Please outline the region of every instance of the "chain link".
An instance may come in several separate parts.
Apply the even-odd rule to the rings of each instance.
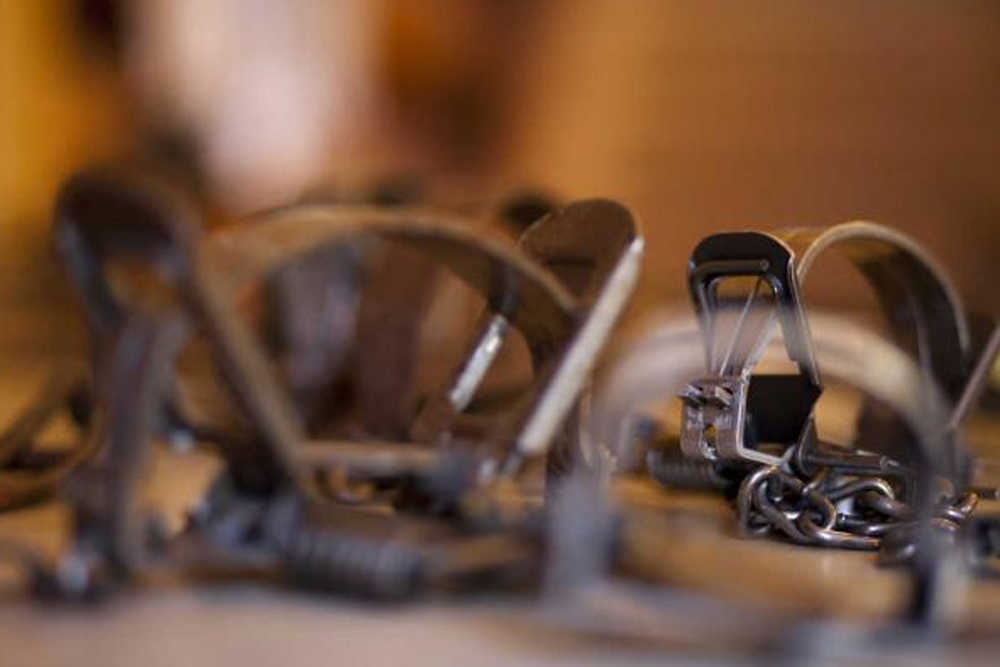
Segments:
[[[893,485],[885,478],[842,473],[831,467],[822,467],[810,478],[804,479],[774,466],[764,465],[749,473],[740,485],[737,501],[740,528],[743,535],[754,536],[777,533],[797,543],[860,550],[875,550],[883,548],[883,562],[899,562],[912,552],[911,537],[915,523],[913,507],[897,498]],[[934,527],[944,534],[954,534],[978,504],[978,495],[970,492],[957,497],[941,497],[935,512]],[[886,541],[882,539],[891,534],[893,539]]]

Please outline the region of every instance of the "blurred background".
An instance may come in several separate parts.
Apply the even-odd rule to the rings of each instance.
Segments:
[[[901,228],[929,247],[954,278],[970,311],[1000,315],[1000,292],[994,271],[1000,259],[1000,4],[994,0],[742,0],[51,0],[0,0],[0,348],[5,364],[0,384],[27,384],[18,368],[78,355],[87,344],[81,322],[50,247],[51,206],[61,180],[93,161],[140,155],[180,163],[196,180],[214,225],[319,189],[351,191],[388,175],[416,179],[444,201],[483,201],[526,185],[559,198],[613,197],[628,205],[641,221],[648,242],[643,278],[628,317],[633,323],[654,306],[686,302],[686,259],[699,238],[720,230],[830,224],[861,217]],[[861,558],[723,537],[732,513],[722,505],[705,532],[708,542],[678,540],[665,564],[707,590],[730,592],[752,578],[768,598],[797,595],[865,611],[896,595],[899,583]],[[371,645],[406,651],[422,640],[438,662],[465,662],[470,650],[496,650],[508,634],[481,645],[473,616],[431,613],[400,625],[397,616],[360,630],[355,618],[313,613],[316,607],[236,605],[227,627],[249,661],[279,663],[307,626],[316,655],[368,654]],[[0,629],[36,642],[6,641],[16,653],[44,643],[70,662],[85,654],[108,664],[175,663],[188,643],[201,649],[206,615],[188,615],[191,598],[164,606],[122,606],[97,620],[118,622],[125,632],[98,632],[68,615],[55,617],[54,635],[41,634],[21,607],[12,607]],[[807,286],[810,304],[862,312],[874,302],[859,277],[830,257]],[[202,473],[164,476],[160,492],[178,518],[210,475],[207,463]],[[54,521],[8,515],[6,528],[49,541]],[[517,628],[537,649],[555,654],[565,645],[535,628]],[[716,575],[750,563],[769,563],[772,570],[752,570],[745,580]]]
[[[861,217],[900,227],[928,245],[955,277],[970,308],[995,314],[1000,308],[994,274],[1000,243],[1000,173],[995,165],[1000,152],[1000,4],[991,0],[791,2],[723,2],[704,0],[473,1],[469,0],[145,0],[6,0],[0,3],[0,54],[3,62],[0,113],[0,305],[19,316],[0,329],[0,349],[20,355],[70,353],[80,345],[73,313],[48,247],[49,208],[60,180],[82,164],[127,154],[165,154],[190,166],[222,219],[285,201],[319,184],[349,184],[386,173],[416,174],[440,191],[482,197],[527,183],[565,198],[612,196],[628,204],[642,221],[648,240],[648,262],[633,312],[684,297],[685,259],[698,238],[721,229],[831,223]],[[823,285],[810,285],[809,298],[843,308],[865,302],[857,279],[833,265]]]

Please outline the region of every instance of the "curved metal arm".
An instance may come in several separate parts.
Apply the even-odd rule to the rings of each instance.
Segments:
[[[947,276],[920,245],[905,235],[874,223],[851,222],[826,228],[781,230],[771,234],[752,232],[715,234],[702,241],[693,252],[689,268],[690,292],[705,335],[709,375],[694,381],[683,393],[685,403],[681,446],[688,455],[700,458],[742,460],[780,466],[780,457],[756,450],[749,434],[750,421],[760,441],[794,442],[804,433],[822,387],[813,355],[801,287],[819,254],[834,247],[851,259],[875,290],[889,322],[892,338],[915,357],[927,374],[938,382],[949,400],[956,400],[963,390],[969,371],[969,334],[960,301]],[[771,336],[775,318],[780,322],[788,357],[799,366],[799,376],[751,374]],[[718,298],[719,283],[735,276],[758,278],[740,312],[737,304]],[[748,316],[762,284],[772,296],[773,315],[750,326]],[[717,322],[727,307],[739,313],[720,355]]]
[[[141,175],[140,171],[108,168],[85,171],[71,179],[61,190],[56,205],[55,237],[57,249],[84,304],[96,335],[99,357],[112,357],[119,334],[136,313],[154,317],[157,321],[198,323],[205,329],[225,380],[238,403],[254,424],[258,441],[247,443],[220,443],[237,478],[251,488],[266,489],[304,478],[291,450],[302,438],[292,405],[261,353],[219,288],[219,277],[199,249],[197,219],[183,194],[154,177]],[[177,298],[165,306],[125,303],[113,293],[105,268],[110,262],[134,257],[154,264]]]
[[[492,310],[505,315],[532,340],[560,340],[570,329],[577,304],[576,299],[554,276],[512,249],[508,241],[473,229],[458,217],[423,209],[399,209],[385,210],[364,206],[326,206],[308,205],[279,211],[211,236],[204,249],[205,260],[223,276],[231,294],[248,285],[262,280],[272,271],[322,247],[333,247],[367,235],[375,237],[405,241],[410,246],[426,252],[487,298]]]
[[[814,347],[827,375],[844,381],[889,406],[904,421],[914,434],[914,465],[917,472],[916,507],[921,529],[913,571],[915,584],[908,608],[910,619],[927,620],[949,606],[940,597],[947,592],[939,589],[937,582],[940,564],[937,541],[932,533],[933,487],[938,476],[958,484],[962,473],[957,464],[963,459],[953,451],[959,446],[947,434],[949,411],[947,399],[933,381],[927,381],[920,368],[902,351],[863,328],[841,319],[813,314]],[[632,421],[642,407],[676,394],[705,371],[700,359],[704,342],[703,335],[693,320],[677,320],[637,345],[616,364],[610,374],[600,383],[593,406],[590,430],[596,441],[608,447],[623,465],[629,465]]]
[[[891,338],[911,354],[938,383],[950,400],[955,401],[965,386],[970,368],[970,338],[964,309],[957,291],[947,274],[926,249],[909,236],[885,226],[865,221],[852,221],[824,228],[798,228],[776,231],[775,235],[791,248],[796,258],[796,273],[800,287],[804,284],[815,261],[827,250],[836,250],[848,258],[865,277],[876,294],[889,326]]]
[[[124,321],[129,306],[113,293],[105,272],[108,264],[126,257],[141,260],[158,269],[159,278],[175,285],[180,284],[190,270],[198,235],[197,216],[180,191],[166,180],[135,170],[104,167],[86,170],[74,176],[63,185],[56,200],[52,233],[56,250],[72,283],[81,295],[91,329],[99,336],[112,334]]]
[[[606,199],[576,202],[528,227],[517,249],[501,238],[485,235],[460,219],[421,209],[381,210],[369,207],[311,205],[274,211],[251,223],[212,236],[206,246],[207,264],[222,268],[231,294],[308,254],[355,241],[366,236],[401,241],[424,252],[484,296],[493,314],[483,319],[476,340],[449,387],[439,396],[430,398],[413,431],[418,440],[432,440],[468,402],[492,362],[509,324],[523,332],[536,364],[536,382],[520,404],[519,414],[508,426],[490,436],[490,440],[514,442],[518,456],[543,454],[582,390],[590,370],[636,283],[643,244],[630,213],[623,207]]]

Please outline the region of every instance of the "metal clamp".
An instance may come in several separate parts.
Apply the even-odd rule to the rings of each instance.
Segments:
[[[708,375],[695,381],[681,393],[684,403],[681,447],[687,455],[698,458],[783,465],[782,455],[759,451],[758,443],[774,442],[784,446],[800,441],[807,432],[814,406],[823,388],[815,361],[801,287],[817,257],[828,248],[839,248],[861,270],[875,291],[889,322],[892,338],[913,356],[930,377],[938,382],[950,400],[958,399],[969,374],[969,335],[959,299],[948,278],[922,247],[905,235],[873,223],[853,222],[822,229],[796,229],[770,234],[751,232],[717,234],[707,237],[693,250],[689,270],[690,293],[705,337]],[[788,358],[798,366],[798,375],[763,375],[752,372],[772,334],[774,319],[779,321]],[[737,299],[720,297],[720,286],[731,277],[755,279],[753,287]],[[734,325],[723,331],[720,323],[728,314]]]
[[[503,450],[507,469],[515,469],[517,459],[544,454],[582,391],[589,373],[635,286],[644,244],[628,211],[614,202],[595,200],[574,203],[538,221],[526,230],[516,251],[505,241],[473,231],[459,219],[421,209],[380,210],[369,207],[303,207],[284,209],[210,238],[206,250],[213,266],[220,266],[233,295],[303,256],[365,237],[398,240],[427,254],[485,297],[490,312],[482,317],[474,341],[448,386],[429,398],[410,431],[416,441],[436,442],[468,404],[495,358],[509,325],[519,329],[526,339],[535,364],[535,383],[516,408],[519,413],[487,436]]]
[[[356,526],[380,523],[322,498],[314,459],[297,450],[307,441],[290,396],[234,306],[238,292],[306,255],[366,237],[400,239],[432,256],[484,295],[492,312],[522,330],[536,358],[536,381],[497,438],[509,460],[543,454],[585,385],[586,377],[634,285],[642,246],[629,213],[617,204],[598,200],[573,204],[529,228],[522,244],[550,267],[504,241],[482,237],[456,221],[425,211],[311,205],[281,209],[243,226],[199,241],[192,217],[162,189],[111,171],[92,171],[74,177],[64,189],[57,206],[57,244],[88,310],[98,347],[99,441],[107,444],[98,460],[80,475],[75,505],[78,536],[68,559],[90,574],[63,583],[68,593],[85,594],[98,580],[122,578],[157,559],[184,553],[225,563],[286,566],[316,582],[372,581],[372,594],[406,589],[415,568],[434,577],[462,576],[477,568],[490,570],[534,556],[518,531],[465,539],[452,527],[431,521],[427,532],[407,516],[371,533]],[[180,543],[163,544],[137,509],[139,474],[154,432],[164,421],[177,350],[195,331],[204,335],[230,394],[252,426],[250,438],[221,434],[216,441],[227,465],[205,507]],[[118,286],[110,283],[114,264],[136,256],[141,269],[163,273],[166,298],[134,299],[146,282],[126,272]],[[431,457],[431,468],[443,467],[465,488],[464,460],[448,469],[449,458]],[[368,561],[402,563],[403,570],[368,572]],[[413,531],[438,542],[396,548]],[[426,468],[426,457],[403,457]],[[359,567],[372,577],[352,577]],[[361,455],[361,469],[371,462]]]

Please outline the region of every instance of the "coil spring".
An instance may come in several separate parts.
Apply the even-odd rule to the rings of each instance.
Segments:
[[[347,535],[335,531],[301,528],[291,534],[283,550],[286,566],[295,583],[308,588],[330,590],[373,599],[396,599],[411,596],[418,592],[423,578],[424,556],[414,548],[393,541]]]
[[[679,453],[660,450],[650,450],[647,455],[647,472],[663,486],[695,490],[716,490],[721,491],[729,489],[732,485],[732,481],[720,474],[713,463],[705,461],[698,461],[685,458]]]

